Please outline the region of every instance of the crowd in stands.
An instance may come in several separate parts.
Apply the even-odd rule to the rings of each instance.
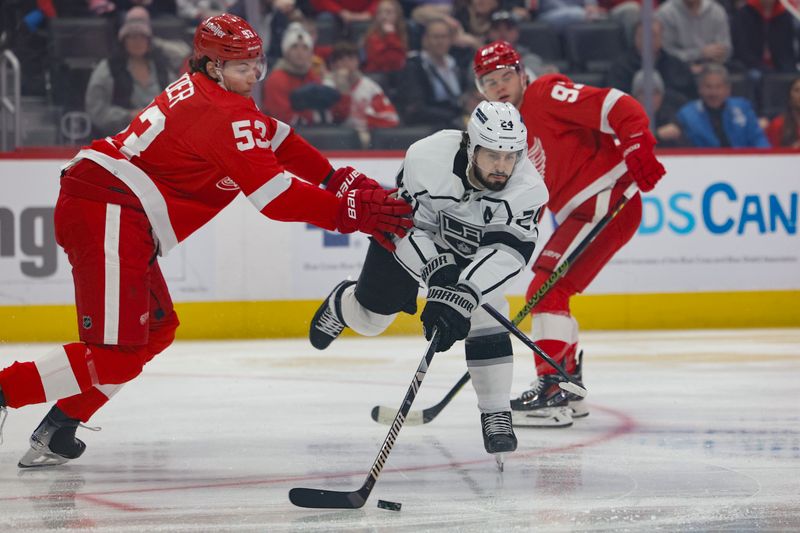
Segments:
[[[655,73],[647,85],[642,72],[643,31],[640,0],[260,0],[261,19],[254,22],[263,38],[270,71],[262,87],[262,110],[299,129],[314,143],[314,129],[354,129],[358,147],[399,148],[437,128],[463,128],[465,116],[481,98],[472,79],[471,60],[477,47],[497,39],[508,40],[519,50],[529,77],[562,71],[578,82],[618,88],[644,102],[644,85],[652,86],[653,130],[662,147],[800,147],[800,22],[777,0],[656,0],[651,36]],[[91,120],[94,135],[110,135],[120,130],[172,80],[185,71],[194,27],[205,17],[223,12],[247,15],[243,0],[6,0],[1,5],[0,49],[9,48],[21,59],[23,94],[42,97],[67,111],[85,112]],[[402,132],[406,136],[392,144],[388,132]]]

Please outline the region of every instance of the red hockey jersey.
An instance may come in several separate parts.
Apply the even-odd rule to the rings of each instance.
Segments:
[[[626,139],[632,134],[647,129],[649,123],[646,113],[634,98],[616,89],[603,89],[574,83],[565,75],[553,74],[538,78],[526,90],[520,111],[528,132],[529,157],[545,180],[550,196],[548,205],[559,223],[576,207],[598,192],[608,187],[625,174],[627,170],[621,153],[615,145],[614,134],[620,139]]]
[[[67,167],[82,159],[94,161],[126,185],[139,200],[165,253],[213,218],[241,192],[266,216],[281,221],[305,221],[327,229],[334,229],[338,201],[334,195],[317,187],[332,169],[327,159],[285,124],[261,113],[252,100],[225,90],[203,74],[186,74],[171,84],[119,134],[96,141],[81,150]],[[299,180],[285,173],[285,169],[311,183]],[[74,193],[76,188],[73,182],[69,191]]]

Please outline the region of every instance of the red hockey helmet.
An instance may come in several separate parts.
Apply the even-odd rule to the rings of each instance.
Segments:
[[[194,49],[194,59],[200,59],[205,56],[214,61],[242,60],[260,58],[263,54],[262,48],[263,44],[262,40],[248,22],[238,16],[227,14],[209,17],[200,23],[196,30],[193,43]]]
[[[473,68],[475,75],[476,81],[480,80],[483,76],[501,68],[520,68],[521,57],[511,44],[505,41],[495,41],[478,49],[474,57]]]

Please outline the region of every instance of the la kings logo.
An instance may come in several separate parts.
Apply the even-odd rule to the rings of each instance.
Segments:
[[[440,235],[453,251],[466,258],[471,258],[476,252],[479,246],[482,236],[482,228],[474,225],[468,224],[445,213],[440,213]]]

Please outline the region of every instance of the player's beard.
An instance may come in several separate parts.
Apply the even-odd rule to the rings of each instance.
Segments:
[[[499,191],[503,190],[511,176],[504,173],[491,173],[485,174],[484,171],[473,162],[471,166],[472,175],[475,181],[476,181],[484,188],[493,191]],[[488,176],[500,176],[505,177],[505,180],[501,182],[488,179]]]

